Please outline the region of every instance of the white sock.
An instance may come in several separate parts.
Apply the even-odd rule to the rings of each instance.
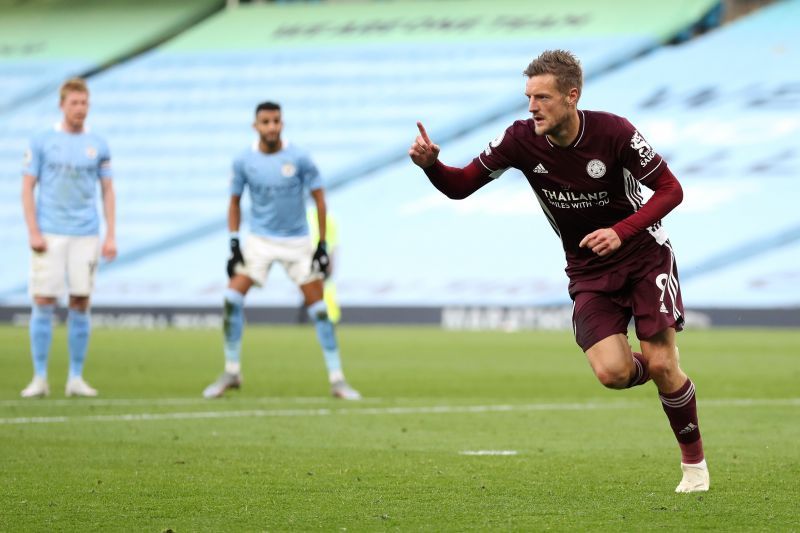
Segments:
[[[237,361],[226,361],[225,366],[225,372],[232,374],[240,374],[240,368],[241,364]]]

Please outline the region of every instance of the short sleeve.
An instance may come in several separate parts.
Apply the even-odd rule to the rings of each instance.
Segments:
[[[99,177],[102,179],[112,179],[111,157],[110,150],[107,142],[103,141],[102,140],[99,155]]]
[[[323,188],[323,182],[318,169],[313,161],[308,154],[303,153],[299,159],[301,175],[306,188],[311,191],[321,189]]]
[[[40,177],[41,165],[41,151],[40,144],[36,138],[29,140],[29,144],[24,153],[23,160],[22,171],[23,175],[29,175],[38,179]]]
[[[477,165],[488,170],[492,179],[498,179],[508,168],[512,167],[513,155],[512,125],[497,137],[489,143],[486,149],[473,160]]]
[[[621,123],[620,134],[618,138],[620,158],[624,168],[628,170],[635,179],[641,182],[659,175],[666,166],[660,156],[643,136],[629,121],[620,117]]]
[[[231,196],[242,196],[246,180],[246,175],[245,175],[243,162],[240,157],[233,161],[230,191]]]

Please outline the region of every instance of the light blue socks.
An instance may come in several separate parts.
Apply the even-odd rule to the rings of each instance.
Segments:
[[[52,341],[53,319],[55,309],[55,305],[37,305],[33,304],[29,326],[31,352],[35,375],[43,379],[47,379],[47,370],[50,346]]]
[[[241,344],[244,322],[244,315],[243,311],[244,301],[244,295],[232,289],[227,289],[224,294],[223,329],[224,327],[224,348],[226,363],[225,368],[226,372],[237,374],[240,372],[240,356]]]
[[[84,363],[88,347],[91,328],[90,316],[88,311],[80,311],[70,308],[68,311],[67,323],[68,335],[68,345],[70,357],[69,374],[70,379],[82,376]]]
[[[315,326],[318,339],[322,348],[325,362],[329,375],[329,380],[332,382],[343,380],[343,376],[340,357],[333,323],[329,319],[327,310],[327,306],[323,299],[309,306],[307,310],[309,316]]]

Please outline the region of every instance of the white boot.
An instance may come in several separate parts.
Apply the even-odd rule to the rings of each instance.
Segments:
[[[681,463],[681,468],[683,472],[683,476],[681,481],[674,491],[677,493],[688,493],[709,491],[710,479],[708,468],[705,459],[697,464],[689,464]]]

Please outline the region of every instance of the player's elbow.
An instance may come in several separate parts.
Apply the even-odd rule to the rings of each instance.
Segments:
[[[471,193],[467,191],[442,191],[449,199],[454,200],[461,200],[467,198]]]
[[[674,201],[676,206],[681,204],[684,198],[684,193],[682,188],[680,184],[678,183],[674,192]]]

